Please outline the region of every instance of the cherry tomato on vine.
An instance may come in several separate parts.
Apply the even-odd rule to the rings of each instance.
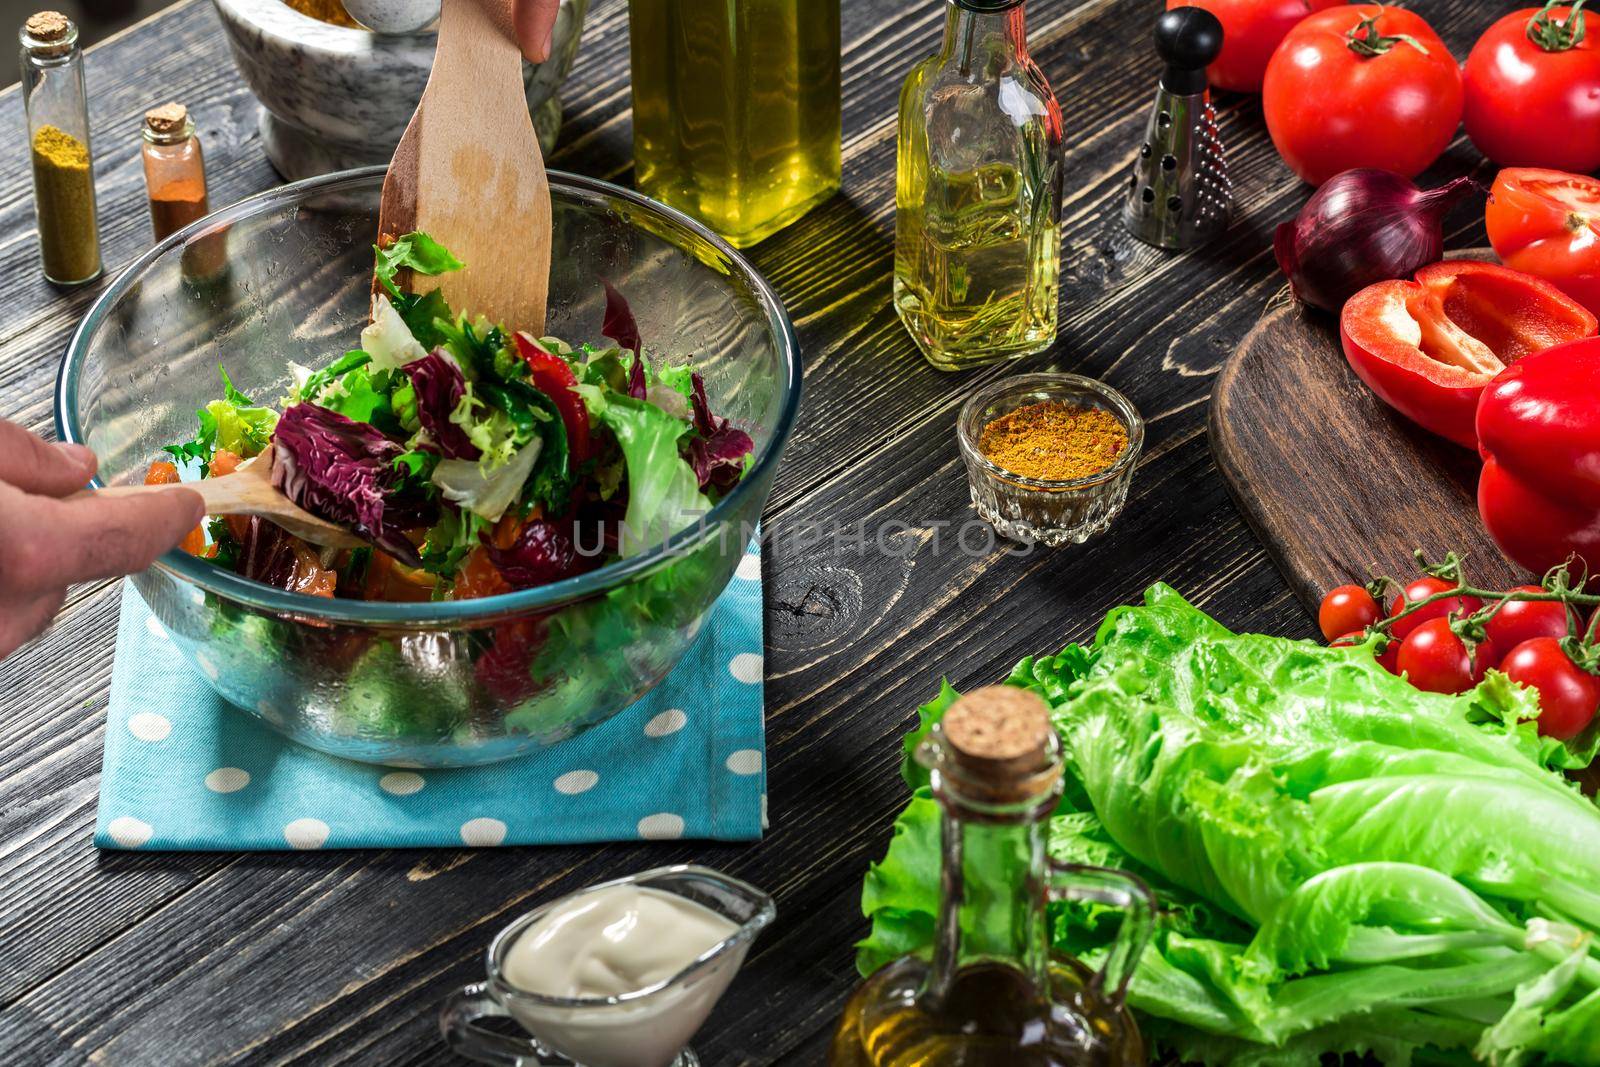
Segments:
[[[1506,15],[1488,28],[1474,45],[1464,65],[1464,120],[1468,136],[1483,154],[1500,165],[1588,172],[1600,168],[1600,42],[1584,29],[1585,13],[1574,16],[1570,6],[1528,8]]]
[[[1462,115],[1462,80],[1460,70],[1443,41],[1421,17],[1405,9],[1375,4],[1341,5],[1309,15],[1288,32],[1267,65],[1263,86],[1263,108],[1269,135],[1282,158],[1302,179],[1315,185],[1351,168],[1374,167],[1412,178],[1437,159],[1454,135]]]
[[[1350,584],[1337,587],[1326,594],[1319,607],[1318,620],[1320,629],[1326,640],[1333,641],[1340,636],[1363,630],[1381,618],[1381,609],[1368,590],[1358,585]]]
[[[1383,652],[1376,657],[1377,663],[1394,676],[1400,674],[1398,659],[1402,641],[1397,639],[1390,639]]]
[[[1468,596],[1446,598],[1419,610],[1391,627],[1389,632],[1395,639],[1404,639],[1426,622],[1435,619],[1442,618],[1453,613],[1462,615],[1474,613],[1482,607],[1482,602],[1477,598]],[[1397,616],[1406,605],[1455,588],[1456,584],[1434,576],[1426,576],[1410,582],[1391,605],[1389,617]]]
[[[1503,603],[1485,625],[1485,630],[1491,642],[1501,649],[1510,649],[1527,641],[1539,637],[1562,638],[1568,634],[1568,610],[1560,601],[1521,601],[1511,600]],[[1512,592],[1541,593],[1543,588],[1533,585],[1524,585],[1513,588]]]
[[[1600,679],[1574,664],[1557,639],[1550,637],[1538,637],[1521,643],[1505,657],[1500,667],[1512,680],[1538,690],[1541,711],[1537,722],[1539,734],[1562,740],[1573,738],[1590,724],[1600,704]]]
[[[1260,92],[1267,64],[1276,48],[1290,30],[1308,15],[1343,2],[1345,0],[1167,0],[1167,9],[1183,6],[1200,6],[1216,16],[1223,26],[1223,47],[1218,57],[1207,69],[1209,83],[1213,87],[1236,92]]]
[[[1462,693],[1482,681],[1488,669],[1496,663],[1494,650],[1486,641],[1471,649],[1452,629],[1447,618],[1431,618],[1415,629],[1400,643],[1397,663],[1400,671],[1414,687],[1425,691],[1446,694]]]

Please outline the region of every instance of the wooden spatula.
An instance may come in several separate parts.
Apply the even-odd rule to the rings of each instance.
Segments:
[[[379,244],[416,229],[429,233],[465,263],[465,269],[435,278],[413,276],[410,288],[420,293],[438,287],[453,308],[541,336],[544,330],[550,258],[552,217],[548,180],[524,93],[520,53],[507,20],[487,13],[481,0],[443,0],[434,66],[417,109],[394,153],[382,192],[379,223]]]
[[[207,515],[256,515],[268,519],[292,534],[310,543],[333,548],[356,548],[367,544],[345,528],[317,517],[294,504],[273,486],[270,479],[271,453],[270,449],[243,463],[231,474],[184,483],[180,487],[197,491],[205,499]],[[114,486],[92,491],[116,496],[167,491],[175,487],[170,483],[158,485],[130,485]]]

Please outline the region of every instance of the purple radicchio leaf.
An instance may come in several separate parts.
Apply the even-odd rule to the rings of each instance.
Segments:
[[[601,278],[606,294],[606,305],[601,334],[615,341],[623,348],[631,351],[638,355],[642,350],[641,338],[637,324],[627,300],[608,280]]]
[[[274,523],[259,516],[249,516],[241,542],[237,568],[241,576],[278,588],[286,588],[293,573],[296,561],[293,536]]]
[[[745,457],[754,449],[753,440],[747,433],[733,426],[725,419],[713,415],[709,409],[702,377],[696,372],[691,374],[693,415],[696,434],[689,440],[686,457],[693,468],[703,491],[714,488],[720,492],[729,491],[741,479],[745,466]]]
[[[591,561],[579,552],[568,528],[542,519],[532,519],[522,527],[515,542],[507,549],[498,548],[485,538],[484,543],[489,559],[513,589],[523,589],[550,584],[588,569]]]
[[[421,497],[402,493],[403,475],[393,462],[406,449],[370,424],[357,422],[314,403],[300,403],[285,409],[274,431],[272,482],[288,499],[323,519],[351,527],[409,566],[421,565],[418,551],[403,534],[404,529],[433,523],[437,516],[437,505]]]
[[[648,387],[644,372],[644,361],[642,355],[636,353],[629,373],[628,386],[628,394],[632,399],[643,400],[648,400]]]
[[[411,380],[416,394],[418,419],[434,443],[439,454],[448,459],[478,460],[481,450],[470,440],[463,427],[451,421],[450,417],[459,404],[465,392],[465,380],[460,368],[451,360],[437,350],[404,366],[404,370]]]

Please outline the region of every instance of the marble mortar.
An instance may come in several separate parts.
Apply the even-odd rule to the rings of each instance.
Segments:
[[[411,116],[431,70],[436,34],[432,28],[413,34],[385,35],[324,23],[294,10],[280,0],[213,0],[239,71],[261,105],[260,127],[265,151],[277,171],[289,181],[370,164],[387,164]],[[559,129],[561,109],[557,91],[574,61],[589,0],[562,0],[549,61],[538,65],[523,63],[528,104],[544,151],[549,154]]]

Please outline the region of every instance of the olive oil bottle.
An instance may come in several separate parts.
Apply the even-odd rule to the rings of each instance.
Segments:
[[[931,787],[942,808],[940,900],[931,959],[916,954],[891,962],[868,978],[846,1005],[830,1051],[830,1067],[1135,1067],[1146,1062],[1143,1042],[1122,1000],[1127,982],[1150,933],[1155,906],[1148,890],[1135,877],[1110,869],[1054,863],[1045,852],[1046,825],[1063,788],[1060,750],[1043,701],[1026,690],[996,685],[974,691],[955,702],[915,755],[931,772]],[[1092,901],[1125,911],[1104,969],[1097,973],[1050,949],[1046,899]]]
[[[737,247],[748,246],[783,228],[838,189],[840,181],[840,0],[629,0],[636,184],[642,192],[703,221]]]
[[[1022,0],[949,0],[941,50],[916,66],[903,84],[899,109],[894,290],[896,310],[926,358],[939,370],[956,370],[1040,351],[1053,343],[1057,331],[1063,143],[1062,114],[1047,81],[1028,53]]]

